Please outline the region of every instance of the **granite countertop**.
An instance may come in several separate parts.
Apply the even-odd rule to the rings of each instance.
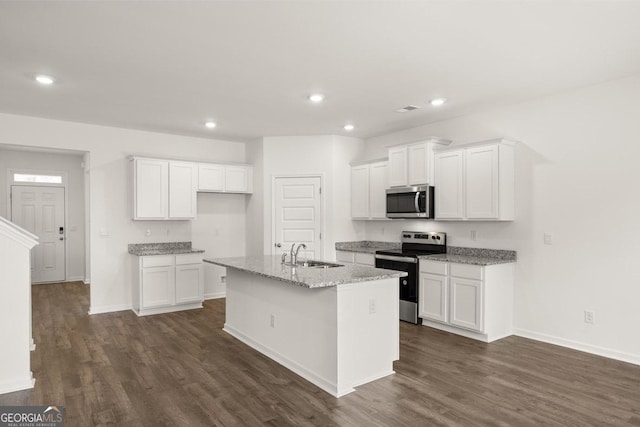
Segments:
[[[517,258],[516,251],[473,248],[457,247],[448,246],[447,253],[443,254],[430,255],[420,256],[419,259],[443,262],[448,262],[484,266],[507,263],[515,263]]]
[[[364,241],[353,241],[351,242],[335,242],[335,249],[337,250],[351,252],[367,253],[374,254],[378,250],[392,250],[401,248],[401,243],[397,242]]]
[[[192,248],[192,242],[168,242],[164,243],[150,243],[128,244],[128,253],[139,256],[165,255],[176,254],[202,253],[206,252],[203,250]]]
[[[260,276],[308,288],[316,288],[331,287],[351,283],[397,278],[407,276],[406,272],[388,270],[352,264],[346,264],[340,267],[326,268],[294,267],[281,264],[281,256],[264,256],[262,257],[244,257],[204,259],[205,262],[235,269]]]

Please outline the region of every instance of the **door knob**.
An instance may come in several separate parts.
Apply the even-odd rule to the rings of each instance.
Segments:
[[[275,243],[274,246],[278,248],[282,247],[282,244],[280,243]]]
[[[64,240],[64,237],[60,237],[59,239],[60,241]]]

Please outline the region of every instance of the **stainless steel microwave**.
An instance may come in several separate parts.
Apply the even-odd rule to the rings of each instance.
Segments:
[[[419,186],[392,188],[386,190],[386,217],[391,218],[434,218],[434,186]]]

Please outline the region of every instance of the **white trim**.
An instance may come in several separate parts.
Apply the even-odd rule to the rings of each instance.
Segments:
[[[523,329],[515,329],[514,334],[521,337],[569,348],[576,350],[625,362],[637,365],[640,365],[640,355],[623,352],[603,347],[591,345],[586,343],[566,339]]]
[[[219,292],[208,293],[204,295],[204,299],[207,300],[225,298],[226,296],[226,291],[217,291]]]
[[[34,246],[38,244],[38,237],[26,230],[12,222],[0,216],[0,235],[3,235],[29,249],[33,248]]]
[[[341,397],[356,390],[350,386],[343,389],[339,390],[336,384],[301,366],[297,363],[284,356],[270,348],[252,339],[225,323],[223,330],[224,331],[250,347],[251,347],[307,380],[321,389],[335,397]]]
[[[31,338],[30,341],[30,351],[35,351],[36,347],[36,346],[35,342],[33,338]]]
[[[203,308],[202,302],[195,302],[197,303],[185,304],[181,304],[170,306],[159,307],[151,308],[136,310],[132,308],[130,309],[139,317],[168,313],[180,311],[199,309]]]
[[[320,211],[321,217],[319,235],[322,236],[319,240],[319,245],[321,249],[322,253],[315,258],[320,259],[324,259],[326,251],[328,254],[332,250],[325,250],[325,242],[328,242],[326,230],[326,221],[325,200],[326,194],[324,173],[313,173],[311,174],[284,174],[272,175],[271,196],[271,234],[270,253],[273,254],[273,248],[276,240],[275,231],[276,206],[275,201],[276,195],[275,186],[277,178],[319,178],[321,191],[320,196]]]
[[[130,310],[131,310],[130,304],[121,304],[117,305],[97,307],[90,307],[88,314],[91,315],[100,314]]]
[[[3,382],[0,383],[0,394],[9,393],[29,389],[33,388],[36,380],[33,378],[33,374],[30,370],[28,377],[20,380],[15,380]]]
[[[76,281],[80,281],[84,282],[84,276],[69,276],[71,277],[67,277],[66,280],[67,282]]]

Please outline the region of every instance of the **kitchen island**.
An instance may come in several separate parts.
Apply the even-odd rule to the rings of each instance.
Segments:
[[[278,256],[208,259],[203,261],[227,268],[226,316],[224,331],[284,366],[337,398],[351,392],[358,386],[394,373],[393,362],[399,358],[398,278],[407,275],[403,272],[353,265],[346,265],[330,268],[318,268],[283,265]]]

